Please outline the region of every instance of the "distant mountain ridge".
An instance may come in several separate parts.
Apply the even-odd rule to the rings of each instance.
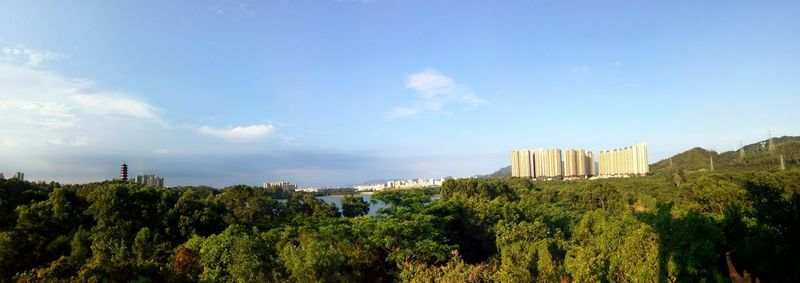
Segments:
[[[699,147],[690,149],[654,163],[650,165],[650,172],[654,174],[662,174],[680,170],[689,171],[702,171],[711,169],[711,161],[713,157],[714,170],[742,170],[765,169],[780,169],[780,156],[783,155],[785,168],[791,168],[800,167],[800,136],[785,136],[772,139],[773,151],[769,151],[769,140],[765,140],[743,146],[743,157],[738,149],[721,153]],[[507,166],[487,175],[478,176],[486,178],[511,177],[511,166]]]
[[[697,147],[651,164],[650,172],[657,174],[680,170],[689,171],[698,171],[711,170],[711,163],[713,157],[713,170],[730,170],[779,169],[781,155],[783,155],[784,164],[786,168],[800,167],[800,136],[784,136],[772,139],[773,148],[770,152],[769,140],[765,140],[743,146],[743,155],[739,149],[721,153]]]
[[[477,177],[482,178],[491,178],[510,177],[511,175],[511,166],[507,166],[502,168],[501,168],[494,172],[487,175],[480,175]]]

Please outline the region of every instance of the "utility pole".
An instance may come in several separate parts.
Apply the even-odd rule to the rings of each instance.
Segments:
[[[783,155],[781,153],[780,158],[780,170],[785,170],[785,164]]]

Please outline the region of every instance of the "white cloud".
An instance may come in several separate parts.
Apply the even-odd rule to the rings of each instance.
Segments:
[[[215,5],[209,6],[208,9],[211,12],[218,15],[223,16],[229,17],[234,20],[240,20],[252,17],[256,15],[255,10],[251,5],[259,3],[257,1],[241,0],[220,0],[215,2]]]
[[[170,150],[164,148],[161,148],[154,150],[153,153],[161,155],[169,154],[170,152]]]
[[[38,59],[31,62],[20,62],[0,60],[0,125],[3,125],[0,134],[4,141],[0,146],[23,145],[33,151],[38,146],[55,149],[56,146],[110,145],[118,141],[134,140],[145,132],[154,130],[153,125],[164,125],[159,115],[160,109],[147,103],[119,93],[110,93],[99,90],[91,80],[70,78],[34,67]],[[14,55],[25,51],[6,47],[2,52]]]
[[[586,65],[583,65],[579,66],[575,66],[569,69],[570,72],[573,73],[577,73],[586,72],[590,71],[590,67]]]
[[[424,71],[412,74],[408,76],[405,86],[410,89],[414,90],[418,95],[418,100],[412,106],[403,106],[392,108],[388,114],[390,118],[403,118],[416,117],[428,114],[439,113],[448,105],[458,105],[464,110],[474,109],[484,104],[485,101],[474,95],[470,89],[465,85],[459,84],[449,77],[433,69],[429,69]]]
[[[231,141],[244,142],[256,140],[264,136],[274,132],[274,126],[267,124],[261,124],[263,125],[240,126],[224,129],[217,129],[206,126],[201,127],[198,129],[200,133],[213,136]]]
[[[0,51],[0,59],[7,61],[13,61],[21,57],[25,60],[26,65],[34,67],[38,66],[42,63],[46,61],[53,60],[63,57],[63,55],[47,50],[39,50],[31,48],[26,47],[23,45],[18,45],[14,47],[3,47]]]
[[[113,95],[99,95],[77,94],[70,97],[75,104],[83,110],[91,113],[103,115],[116,115],[134,118],[139,118],[151,120],[159,120],[159,115],[160,109],[144,102],[129,98]]]

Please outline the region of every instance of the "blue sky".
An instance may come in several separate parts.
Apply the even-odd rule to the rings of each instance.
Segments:
[[[262,1],[11,1],[0,2],[0,172],[24,171],[29,179],[83,182],[108,179],[117,174],[120,162],[128,162],[132,172],[164,174],[167,185],[204,184],[219,186],[238,183],[258,184],[266,180],[289,180],[307,186],[356,184],[370,179],[463,176],[489,173],[508,164],[508,151],[518,148],[579,147],[594,151],[648,142],[651,163],[695,146],[723,151],[773,135],[800,135],[800,1],[356,1],[338,0]]]

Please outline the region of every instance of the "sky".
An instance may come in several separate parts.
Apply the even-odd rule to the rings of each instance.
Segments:
[[[260,184],[265,181],[289,181],[305,186],[345,186],[380,179],[431,178],[487,174],[508,165],[511,149],[553,147],[598,151],[647,142],[651,163],[697,146],[722,152],[772,136],[800,135],[800,1],[416,1],[412,0],[180,1],[5,1],[0,2],[0,173],[26,172],[26,179],[70,183],[101,181],[115,177],[124,161],[130,166],[130,174],[162,174],[167,185],[205,185]]]

